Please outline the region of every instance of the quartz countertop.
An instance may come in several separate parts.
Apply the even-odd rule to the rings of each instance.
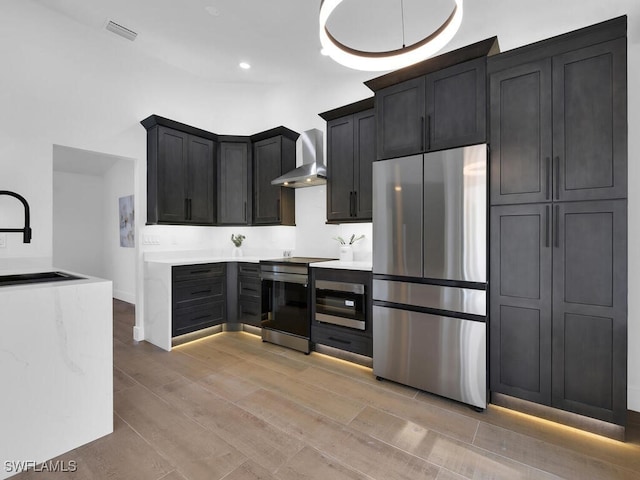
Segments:
[[[191,255],[177,256],[169,256],[164,258],[160,257],[145,257],[145,262],[151,263],[166,264],[175,266],[184,265],[210,263],[238,262],[257,263],[261,260],[267,259],[253,256],[242,257],[220,256],[211,256],[204,254],[206,255],[189,256]]]
[[[332,261],[318,262],[310,264],[310,267],[319,268],[341,269],[352,270],[368,271],[372,271],[372,261],[346,261],[334,260]]]

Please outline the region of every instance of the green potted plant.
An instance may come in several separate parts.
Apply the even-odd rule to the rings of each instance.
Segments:
[[[242,257],[243,254],[241,249],[242,243],[246,237],[242,234],[231,234],[231,241],[233,242],[234,246],[233,250],[232,251],[232,257]]]

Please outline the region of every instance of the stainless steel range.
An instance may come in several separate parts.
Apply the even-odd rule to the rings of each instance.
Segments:
[[[308,286],[308,269],[310,263],[333,260],[328,258],[290,257],[270,260],[260,261],[262,292],[262,318],[261,323],[263,340],[297,350],[308,354],[310,350],[310,292]]]

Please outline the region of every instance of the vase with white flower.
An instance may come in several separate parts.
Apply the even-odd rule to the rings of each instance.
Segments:
[[[353,261],[353,245],[358,241],[365,237],[363,235],[357,236],[353,233],[348,241],[343,238],[339,236],[333,238],[340,244],[340,248],[339,259],[341,261],[349,262]]]
[[[233,234],[232,233],[231,238],[232,243],[233,241],[234,247],[232,251],[232,257],[242,257],[243,253],[241,247],[242,243],[246,237],[244,235],[240,234]]]

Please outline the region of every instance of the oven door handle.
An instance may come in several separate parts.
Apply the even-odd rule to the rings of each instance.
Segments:
[[[308,283],[308,276],[306,275],[284,273],[262,272],[261,275],[261,279],[270,281],[301,284],[307,287]]]
[[[322,280],[316,280],[315,285],[316,289],[337,291],[349,293],[360,294],[365,294],[365,286],[361,284],[345,282],[341,282]]]

